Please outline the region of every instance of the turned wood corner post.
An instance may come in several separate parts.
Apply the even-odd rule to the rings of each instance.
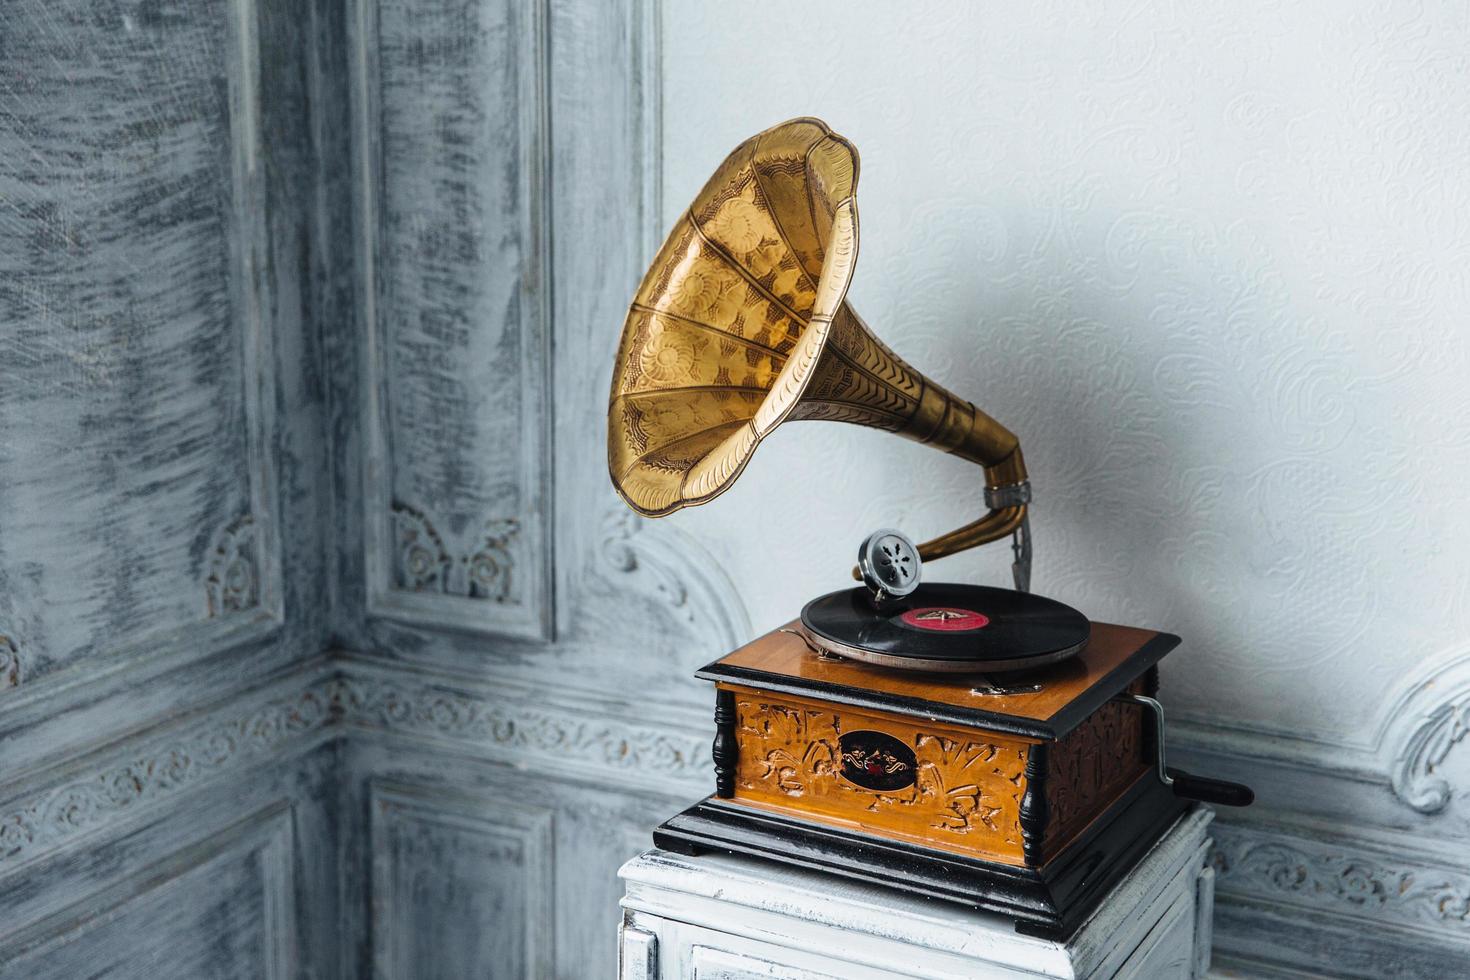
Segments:
[[[1143,685],[1144,689],[1142,693],[1146,696],[1157,698],[1159,690],[1159,672],[1158,665],[1156,664],[1147,670],[1143,676]]]
[[[1023,841],[1023,855],[1026,867],[1039,867],[1042,862],[1042,844],[1048,818],[1048,806],[1046,796],[1046,776],[1049,743],[1041,742],[1030,747],[1025,768],[1026,788],[1020,802],[1019,819]]]
[[[1151,767],[1155,765],[1159,755],[1158,732],[1148,709],[1140,705],[1133,710],[1137,721],[1143,728],[1143,737],[1141,741],[1142,762]],[[1159,674],[1158,665],[1153,665],[1142,677],[1142,692],[1145,696],[1157,698],[1159,687]]]
[[[715,711],[716,734],[712,746],[712,751],[716,780],[716,795],[721,798],[733,798],[736,765],[738,758],[738,746],[735,733],[736,717],[736,705],[734,692],[722,689],[717,691]]]

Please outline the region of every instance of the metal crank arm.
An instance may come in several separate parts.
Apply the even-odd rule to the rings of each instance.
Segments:
[[[1160,702],[1154,698],[1133,693],[1125,693],[1117,696],[1117,700],[1142,705],[1151,711],[1155,720],[1158,777],[1163,784],[1171,788],[1176,796],[1217,805],[1240,807],[1249,806],[1254,800],[1254,792],[1244,784],[1197,776],[1166,766],[1164,709]]]

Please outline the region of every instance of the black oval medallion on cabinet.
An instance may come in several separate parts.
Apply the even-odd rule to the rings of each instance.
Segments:
[[[846,779],[863,788],[878,791],[893,791],[913,785],[916,780],[916,758],[913,750],[894,737],[878,731],[860,730],[846,733],[840,737],[841,773]]]

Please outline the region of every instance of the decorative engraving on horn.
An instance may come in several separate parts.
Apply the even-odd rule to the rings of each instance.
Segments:
[[[819,120],[801,117],[746,139],[719,165],[658,250],[629,307],[614,366],[608,410],[607,448],[610,479],[626,503],[639,514],[656,517],[713,499],[733,484],[763,438],[788,419],[835,420],[891,431],[984,466],[986,488],[1021,486],[1027,477],[1016,437],[987,415],[918,373],[876,338],[846,302],[859,249],[859,222],[855,197],[860,163],[854,147]],[[926,560],[1006,537],[1024,526],[1026,503],[991,510],[977,521],[920,547]]]
[[[856,178],[855,150],[815,120],[799,120],[746,141],[727,158],[664,243],[639,288],[629,312],[615,366],[609,410],[609,468],[619,492],[634,509],[647,515],[663,514],[714,497],[733,481],[761,438],[793,409],[820,356],[828,320],[842,302],[855,254],[855,212],[850,197]],[[815,155],[814,148],[828,142],[834,148]]]

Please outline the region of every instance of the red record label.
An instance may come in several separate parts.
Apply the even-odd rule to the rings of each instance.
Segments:
[[[904,624],[922,630],[946,632],[975,630],[988,625],[990,621],[989,617],[977,611],[955,607],[923,607],[906,611],[899,617]]]

